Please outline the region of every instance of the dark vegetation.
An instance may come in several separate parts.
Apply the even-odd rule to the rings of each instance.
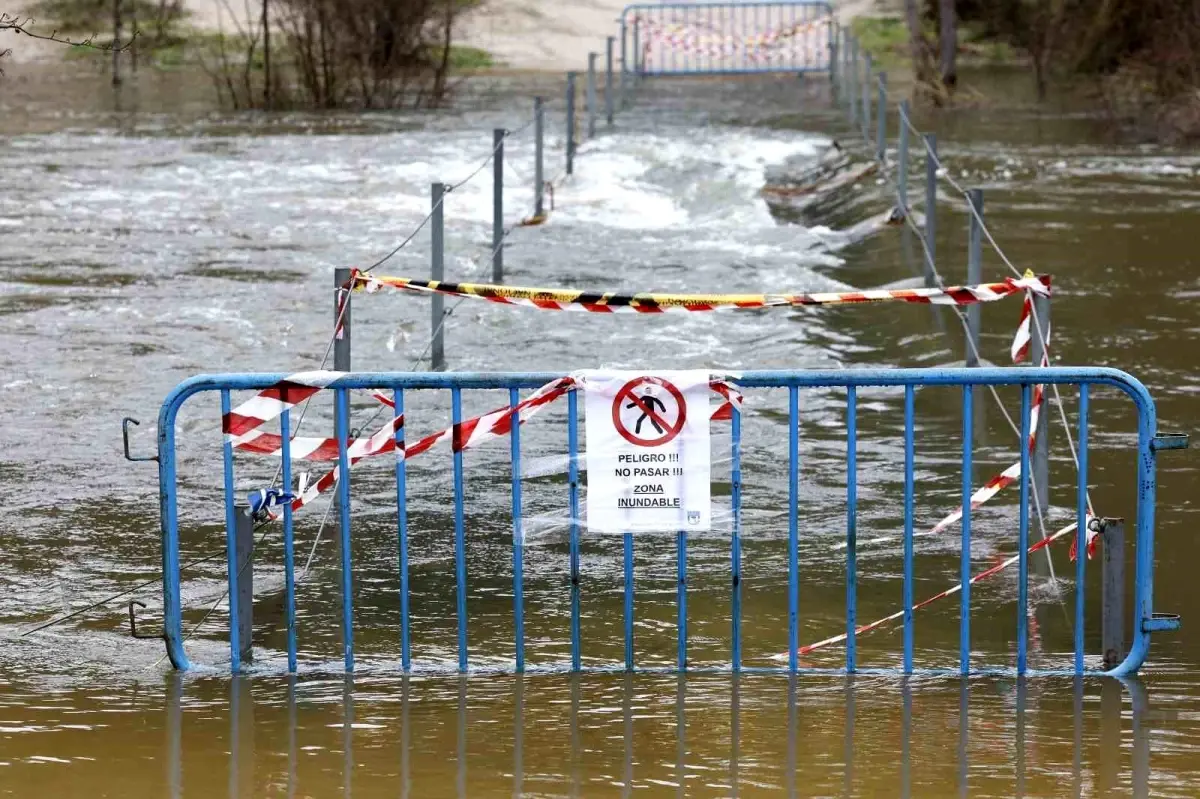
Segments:
[[[208,74],[223,103],[234,108],[375,109],[436,106],[444,102],[451,90],[454,71],[492,66],[487,52],[453,46],[456,23],[482,0],[245,0],[223,3],[223,20],[220,31],[199,31],[189,26],[184,0],[43,0],[34,8],[41,28],[95,40],[103,48],[130,48],[130,68],[149,65],[170,70],[194,64]],[[119,82],[120,61],[113,60],[114,82]]]
[[[1200,139],[1200,0],[904,0],[905,23],[908,33],[908,51],[918,83],[937,104],[951,100],[957,85],[957,54],[960,50],[960,26],[968,32],[971,42],[991,42],[1027,56],[1040,99],[1044,99],[1050,82],[1088,80],[1116,118],[1135,123],[1140,130],[1168,140]]]

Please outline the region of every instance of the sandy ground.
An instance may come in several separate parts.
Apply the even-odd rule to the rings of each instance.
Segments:
[[[578,67],[588,51],[603,49],[605,38],[617,32],[619,18],[627,0],[487,0],[485,6],[464,18],[458,32],[459,43],[488,50],[501,64],[515,69],[556,70]],[[257,2],[248,3],[243,0],[187,0],[193,24],[210,29],[232,29],[234,18],[244,20],[254,16]],[[11,35],[0,42],[0,47],[12,48],[11,58],[16,62],[54,58],[59,45]],[[838,18],[843,22],[858,16],[898,12],[899,0],[843,0],[834,3]],[[0,1],[0,11],[21,14],[32,3]],[[48,23],[35,24],[35,30],[48,33]]]

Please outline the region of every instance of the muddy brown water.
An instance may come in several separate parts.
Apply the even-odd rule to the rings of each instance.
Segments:
[[[557,78],[502,79],[468,86],[457,110],[437,115],[242,115],[213,112],[204,85],[149,75],[115,101],[103,82],[13,72],[0,97],[0,352],[0,470],[5,491],[0,537],[0,792],[20,796],[490,796],[494,795],[1193,796],[1199,793],[1200,649],[1192,635],[1196,469],[1188,452],[1160,457],[1155,607],[1183,614],[1183,631],[1157,635],[1141,677],[1124,686],[1109,680],[721,675],[434,675],[455,662],[449,457],[412,464],[414,676],[399,675],[393,491],[388,468],[363,465],[354,480],[358,675],[341,676],[337,556],[326,527],[299,592],[300,676],[284,676],[278,537],[267,537],[257,570],[256,663],[247,677],[228,677],[220,559],[184,574],[189,654],[206,667],[181,677],[163,667],[161,643],[129,639],[121,603],[24,638],[25,629],[158,575],[160,553],[155,469],[122,460],[118,422],[126,413],[143,419],[133,448],[149,453],[156,408],[171,387],[197,372],[316,369],[329,337],[331,268],[377,260],[424,217],[431,180],[459,180],[483,161],[495,126],[521,127],[532,94],[559,95]],[[915,268],[897,231],[850,243],[838,232],[889,205],[886,188],[868,183],[810,209],[768,206],[759,194],[769,172],[802,169],[847,130],[820,82],[789,79],[651,83],[612,133],[583,145],[576,178],[559,188],[550,225],[515,231],[506,254],[511,283],[589,288],[779,291],[911,284]],[[989,104],[926,120],[957,180],[985,188],[988,222],[1014,264],[1055,275],[1054,347],[1059,364],[1123,367],[1151,387],[1163,430],[1188,430],[1196,416],[1200,159],[1195,153],[1113,143],[1107,123],[1064,99],[1040,109],[1026,102],[1026,76],[976,76]],[[659,319],[558,316],[464,303],[448,323],[448,358],[454,370],[660,366],[728,369],[946,365],[963,358],[956,319],[909,306]],[[763,391],[750,396],[745,435],[745,659],[772,666],[786,639],[786,397]],[[817,640],[844,626],[844,563],[832,546],[845,532],[844,396],[807,391],[802,424],[802,640]],[[569,622],[563,413],[555,408],[522,431],[526,463],[527,657],[532,665],[564,662]],[[471,657],[501,668],[513,658],[507,446],[467,455]],[[690,661],[699,668],[728,661],[728,433],[714,433],[716,529],[689,544]],[[223,541],[216,398],[192,401],[180,422],[183,560],[216,552]],[[860,400],[860,538],[895,531],[900,515],[902,397],[865,390]],[[961,423],[955,394],[930,390],[918,395],[918,526],[929,526],[957,504]],[[423,368],[429,306],[400,295],[376,295],[355,301],[355,366],[376,369]],[[1100,391],[1093,405],[1091,491],[1102,515],[1134,517],[1133,414],[1120,396]],[[638,662],[666,666],[674,661],[674,539],[647,536],[637,547]],[[583,544],[584,660],[599,667],[620,662],[620,545],[601,537]],[[486,276],[491,188],[487,169],[447,202],[448,276]],[[1063,546],[1053,552],[1057,580],[1035,576],[1036,666],[1069,663],[1073,574]],[[1013,663],[1016,583],[1009,573],[974,590],[976,662]],[[861,553],[860,620],[888,614],[900,603],[899,548]],[[976,516],[973,558],[980,568],[1015,550],[1015,497],[1004,494]],[[917,616],[918,664],[951,667],[957,660],[957,606],[951,600]],[[953,585],[959,564],[955,532],[918,545],[918,598]],[[966,217],[944,186],[937,251],[947,281],[965,278]],[[1015,438],[989,403],[976,432],[977,481],[1016,458]],[[984,358],[1003,364],[1020,307],[1015,300],[984,308]],[[1050,524],[1072,516],[1073,465],[1055,424]],[[529,209],[532,145],[527,133],[510,141],[511,218]],[[860,639],[860,663],[895,665],[901,636],[891,627]],[[431,393],[411,398],[414,432],[434,431],[448,419],[448,397]],[[429,240],[422,234],[380,272],[426,275]],[[1088,652],[1099,651],[1098,560],[1089,565]],[[238,459],[239,492],[269,482],[274,465]],[[298,547],[306,558],[325,512],[321,505],[297,520]],[[550,176],[561,164],[561,103],[551,103]],[[153,587],[136,594],[153,629],[162,595]],[[468,414],[506,401],[495,392],[466,398]],[[836,668],[844,655],[835,646],[806,664]],[[316,405],[306,426],[325,430],[329,408]],[[1009,274],[989,252],[984,276]]]

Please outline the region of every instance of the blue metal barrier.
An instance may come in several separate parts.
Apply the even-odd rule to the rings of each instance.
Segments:
[[[622,71],[640,76],[722,75],[752,73],[795,73],[830,71],[834,16],[831,4],[806,0],[776,0],[772,2],[717,2],[638,4],[625,7],[621,17]]]
[[[1090,389],[1096,386],[1115,387],[1131,398],[1138,416],[1135,598],[1132,648],[1122,663],[1105,674],[1123,676],[1136,672],[1146,659],[1151,631],[1176,628],[1178,622],[1153,613],[1153,587],[1156,451],[1183,446],[1172,437],[1157,437],[1155,404],[1144,386],[1125,372],[1103,368],[978,368],[970,369],[884,369],[825,371],[757,371],[741,373],[734,381],[740,389],[787,388],[788,411],[787,666],[778,668],[743,667],[741,590],[742,418],[735,408],[731,422],[731,562],[730,671],[830,671],[800,667],[799,454],[800,394],[805,389],[844,389],[847,397],[846,562],[846,672],[1009,673],[1015,669],[972,664],[970,627],[971,529],[969,513],[962,520],[959,668],[949,671],[913,668],[913,554],[915,389],[928,386],[957,387],[961,396],[963,420],[962,487],[964,504],[971,498],[974,386],[1016,386],[1021,393],[1021,441],[1028,441],[1033,386],[1039,384],[1073,386],[1079,391],[1079,466],[1076,519],[1085,528]],[[857,390],[862,387],[903,388],[904,439],[903,664],[900,669],[859,669],[855,637],[857,618]],[[450,390],[453,423],[462,421],[462,392],[483,389],[508,389],[510,405],[517,405],[519,390],[540,387],[563,376],[545,373],[349,373],[332,382],[341,475],[336,491],[340,508],[343,664],[346,671],[354,670],[353,564],[351,559],[349,458],[349,390],[391,390],[397,419],[404,415],[406,391]],[[223,413],[230,411],[232,391],[262,391],[287,378],[285,374],[202,375],[182,383],[163,401],[158,424],[164,587],[164,635],[171,661],[180,670],[191,666],[183,645],[176,442],[177,417],[186,400],[199,393],[218,392]],[[578,405],[574,390],[567,394],[570,618],[570,664],[526,664],[525,651],[520,425],[513,425],[510,443],[515,671],[581,669],[580,523]],[[1077,564],[1073,668],[1033,670],[1027,664],[1029,507],[1028,480],[1020,480],[1018,604],[1015,673],[1099,674],[1084,667],[1084,557]],[[458,671],[473,670],[467,643],[467,585],[463,454],[453,452],[453,513]],[[406,462],[400,458],[395,465],[400,605],[401,668],[411,670]],[[623,535],[624,605],[624,663],[593,670],[639,670],[634,645],[633,536]],[[687,671],[687,537],[682,531],[677,535],[677,671]],[[284,507],[282,518],[286,583],[288,670],[297,669],[291,509]],[[224,475],[231,589],[234,581],[234,462],[228,437],[224,447]],[[291,487],[290,416],[286,410],[279,416],[283,484]],[[239,645],[231,612],[231,667],[239,669]],[[1029,475],[1029,447],[1020,446],[1023,474]],[[404,426],[396,426],[395,441],[404,444]]]

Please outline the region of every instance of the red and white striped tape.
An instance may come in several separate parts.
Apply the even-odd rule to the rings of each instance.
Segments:
[[[599,313],[633,313],[706,312],[724,310],[901,302],[938,305],[961,306],[998,301],[1023,292],[1049,294],[1050,277],[1029,274],[1019,279],[1007,278],[1000,282],[942,288],[886,289],[839,292],[756,294],[693,294],[596,292],[573,289],[556,289],[484,284],[458,283],[376,275],[355,270],[352,282],[356,288],[375,293],[386,287],[415,293],[465,297],[501,304],[525,306],[542,310]]]
[[[1048,547],[1054,542],[1076,530],[1077,524],[1072,523],[1028,547],[1027,554],[1033,554]],[[1010,567],[1019,561],[1020,557],[1019,553],[977,574],[969,579],[969,584],[973,585]],[[856,637],[870,632],[904,617],[904,609],[858,627],[855,630]],[[825,647],[843,642],[849,637],[845,632],[801,647],[797,653],[802,656],[809,654]],[[955,585],[914,605],[913,611],[921,609],[937,601],[959,593],[962,589],[962,582]],[[776,659],[785,659],[787,655],[775,655]]]
[[[543,408],[579,385],[577,377],[567,376],[548,383],[514,406],[505,406],[464,421],[397,449],[395,435],[404,425],[403,415],[389,420],[367,439],[353,439],[347,442],[347,457],[351,467],[363,459],[395,451],[399,460],[406,460],[427,451],[440,443],[449,441],[455,453],[511,433],[514,419],[518,425],[526,422]],[[259,430],[261,426],[328,385],[343,374],[335,372],[318,372],[293,375],[256,395],[226,416],[223,425],[231,443],[239,449],[257,454],[280,456],[282,452],[282,436]],[[290,443],[293,457],[322,461],[338,460],[338,438],[293,437]],[[732,384],[722,379],[713,379],[709,387],[725,400],[716,406],[711,415],[713,420],[730,419],[733,407],[742,408],[743,396]],[[293,510],[298,510],[337,483],[340,468],[336,466],[311,483],[305,483],[292,503]],[[394,407],[394,403],[380,392],[372,392],[379,401]]]
[[[775,29],[762,34],[740,35],[726,33],[713,26],[695,23],[682,23],[664,24],[650,18],[640,16],[635,19],[647,32],[645,50],[656,42],[675,50],[715,58],[730,58],[741,56],[751,61],[770,61],[795,56],[802,47],[806,53],[823,55],[826,49],[820,45],[827,44],[829,19],[824,19],[801,23],[788,27]],[[804,38],[806,34],[821,34],[810,39]]]

